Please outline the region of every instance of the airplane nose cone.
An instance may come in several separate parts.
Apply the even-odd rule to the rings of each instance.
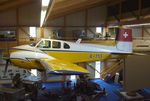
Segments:
[[[20,46],[13,47],[13,49],[24,50],[33,50],[35,48],[28,45],[22,45]]]

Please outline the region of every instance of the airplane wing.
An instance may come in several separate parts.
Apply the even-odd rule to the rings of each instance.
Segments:
[[[48,73],[63,75],[61,74],[66,75],[75,75],[86,74],[90,72],[86,69],[85,69],[82,67],[75,64],[70,63],[65,61],[57,60],[59,59],[47,60],[46,59],[44,60],[39,59],[37,60],[41,65],[42,66],[48,71],[50,72]]]

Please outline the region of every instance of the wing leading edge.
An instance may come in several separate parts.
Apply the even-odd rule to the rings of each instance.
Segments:
[[[52,74],[65,75],[75,75],[86,74],[90,72],[86,69],[85,69],[82,67],[75,64],[70,63],[65,61],[63,61],[56,59],[52,59],[54,60],[36,60],[48,71],[50,71],[48,72]]]

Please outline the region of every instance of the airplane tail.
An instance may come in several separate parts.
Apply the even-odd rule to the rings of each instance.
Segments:
[[[133,49],[132,48],[132,30],[130,29],[120,29],[118,32],[117,36],[116,37],[117,45],[116,46],[117,50],[122,51],[122,53],[132,53]]]

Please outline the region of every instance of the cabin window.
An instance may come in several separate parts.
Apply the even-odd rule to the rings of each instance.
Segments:
[[[46,41],[41,41],[37,47],[40,48],[51,48],[51,41],[45,40]]]
[[[61,48],[61,43],[57,41],[53,41],[52,47],[55,48]]]
[[[64,47],[65,49],[69,49],[71,47],[66,43],[64,43]]]

